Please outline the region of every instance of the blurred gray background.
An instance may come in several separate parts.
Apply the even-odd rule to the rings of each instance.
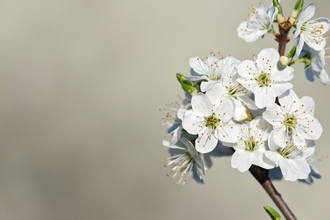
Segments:
[[[79,220],[98,219],[161,219],[269,219],[262,208],[263,204],[276,207],[249,173],[242,173],[230,167],[230,158],[216,158],[212,169],[206,173],[206,185],[198,185],[190,178],[184,188],[180,189],[165,175],[168,171],[159,161],[168,156],[167,149],[160,144],[166,132],[166,126],[160,126],[164,114],[158,111],[167,103],[178,100],[177,95],[184,96],[174,75],[178,72],[189,75],[188,59],[193,56],[204,58],[211,52],[221,52],[223,56],[232,55],[242,60],[250,59],[264,47],[278,47],[270,34],[253,44],[248,44],[237,37],[236,29],[241,22],[248,18],[248,6],[259,2],[233,0],[229,1],[213,0],[196,1],[180,0],[153,1],[149,0],[134,1],[72,0],[63,1],[47,0],[25,0],[0,1],[1,132],[0,161],[0,220],[25,219],[75,219]],[[330,183],[330,159],[326,158],[315,165],[323,176],[311,186],[296,182],[274,182],[277,188],[299,219],[329,219]],[[329,98],[330,86],[324,86],[317,81],[310,83],[304,77],[303,64],[295,65],[296,76],[292,82],[298,96],[310,95],[316,101],[316,116],[321,122],[324,128],[323,136],[317,142],[317,157],[329,156],[330,121],[329,117],[330,105]],[[330,16],[328,0],[316,0],[317,11],[315,17]],[[286,16],[290,14],[295,1],[284,1],[283,9]],[[267,6],[271,1],[264,1]]]

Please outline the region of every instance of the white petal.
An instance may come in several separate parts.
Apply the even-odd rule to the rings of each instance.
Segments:
[[[258,72],[258,69],[256,67],[254,62],[250,60],[244,60],[237,66],[237,70],[239,75],[245,78],[249,78],[253,75]]]
[[[245,113],[246,108],[243,106],[241,102],[235,99],[233,99],[233,102],[235,106],[235,112],[233,117],[236,121],[240,121],[241,120],[241,116],[245,114],[246,116],[246,111]],[[244,120],[246,117],[243,119]]]
[[[323,69],[324,69],[325,64],[325,60],[324,58],[325,54],[325,50],[316,51],[311,48],[308,48],[308,52],[310,52],[312,57],[312,60],[311,67],[314,71],[319,72]]]
[[[278,129],[273,130],[272,134],[274,142],[279,146],[283,148],[284,147],[286,146],[286,141],[289,139],[287,131],[285,126],[283,126]]]
[[[273,89],[269,87],[261,87],[258,91],[254,92],[255,96],[255,102],[257,107],[259,108],[263,108],[275,102],[276,95]]]
[[[288,66],[286,68],[282,69],[278,67],[278,64],[271,73],[271,79],[275,81],[273,82],[283,82],[288,81],[294,78],[294,69],[292,67]]]
[[[283,158],[279,160],[279,164],[281,171],[283,175],[283,178],[288,181],[296,181],[298,178],[300,174],[300,171],[297,165],[294,161],[290,159]]]
[[[218,106],[216,106],[215,114],[220,116],[221,122],[222,120],[225,124],[226,123],[233,118],[234,114],[235,107],[233,102],[232,99],[226,96],[225,96],[221,98],[218,103]]]
[[[292,113],[294,112],[289,112],[293,103],[296,102],[298,102],[299,98],[298,97],[294,91],[295,90],[289,89],[291,90],[288,90],[278,97],[279,99],[280,105],[281,103],[281,108],[283,109],[285,113]]]
[[[280,57],[278,52],[276,49],[272,48],[265,48],[259,52],[257,59],[257,65],[262,68],[262,70],[266,72],[266,73],[270,73],[270,69],[276,68],[278,61]]]
[[[304,43],[304,38],[300,36],[297,40],[298,42],[296,48],[296,52],[297,56],[300,56]],[[299,33],[298,29],[296,32],[297,33]]]
[[[264,160],[263,157],[263,152],[259,151],[256,151],[252,152],[250,156],[250,160],[252,164],[256,165],[265,169],[270,169],[274,168],[275,164],[275,163],[270,160]]]
[[[265,153],[264,151],[264,156],[268,159],[273,162],[278,166],[280,158],[281,158],[281,155],[277,152],[270,151],[266,151]]]
[[[185,151],[186,149],[175,145],[171,145],[171,143],[165,140],[162,141],[163,146],[165,146],[173,149],[177,149]]]
[[[316,74],[317,77],[322,84],[326,85],[330,84],[330,80],[328,75],[325,70],[324,68],[320,73]]]
[[[203,116],[208,116],[212,114],[212,105],[211,103],[205,94],[200,93],[195,95],[194,95],[191,100],[192,108],[195,114],[202,117]]]
[[[204,174],[205,174],[205,170],[204,163],[201,157],[197,152],[193,144],[185,138],[182,138],[179,140],[187,146],[187,149],[191,156],[195,161],[196,162],[198,167],[202,169],[203,173]]]
[[[218,81],[213,81],[211,80],[206,82],[204,81],[202,82],[200,88],[202,92],[208,91],[209,90],[213,88],[213,87],[217,82]]]
[[[295,146],[299,147],[297,148],[302,148],[306,147],[307,143],[306,140],[303,135],[304,131],[300,129],[297,129],[297,128],[292,130],[292,141],[294,142]]]
[[[207,133],[209,132],[205,132],[204,134],[199,133],[199,135],[195,142],[196,148],[197,151],[201,153],[208,153],[212,151],[216,146],[218,142],[218,139],[213,135],[208,136]]]
[[[282,127],[283,126],[281,122],[284,120],[284,114],[285,114],[282,110],[280,106],[275,103],[271,103],[273,104],[268,105],[266,109],[267,110],[263,112],[262,117],[276,128]]]
[[[245,88],[250,91],[254,93],[255,92],[259,90],[260,88],[254,77],[250,76],[253,78],[243,78],[237,79],[237,83],[238,82]]]
[[[233,168],[237,168],[240,172],[244,172],[248,170],[251,166],[252,165],[250,161],[249,157],[251,153],[247,151],[239,149],[237,149],[233,155],[231,159],[231,164]]]
[[[298,179],[306,179],[308,176],[311,170],[309,165],[305,159],[303,158],[299,158],[301,159],[295,159],[295,163],[297,164],[297,168],[298,167],[300,172],[299,173]]]
[[[237,29],[238,35],[238,36],[247,42],[251,43],[255,42],[258,38],[267,33],[267,30],[265,30],[262,32],[258,32],[254,29],[249,27],[248,22],[242,22]]]
[[[281,82],[283,83],[273,83],[272,85],[272,89],[273,89],[276,96],[280,96],[281,95],[288,90],[293,88],[293,85],[291,83],[285,82],[286,83]]]
[[[322,125],[320,123],[317,119],[312,116],[308,115],[306,115],[303,119],[298,118],[297,123],[299,127],[302,131],[305,131],[302,134],[305,139],[308,139],[315,140],[319,139],[323,131]]]
[[[315,7],[314,3],[311,3],[307,5],[302,11],[298,17],[298,20],[301,22],[305,22],[311,19],[314,15],[316,7]]]
[[[237,99],[241,101],[243,104],[251,110],[256,110],[258,109],[256,105],[255,104],[254,100],[253,100],[248,96],[250,95],[246,95],[242,96],[238,96]]]
[[[227,95],[227,91],[226,88],[219,83],[216,83],[211,89],[206,92],[206,94],[212,104],[214,104],[218,101],[224,96]]]
[[[197,57],[194,57],[189,59],[189,64],[192,69],[197,73],[201,75],[208,75],[211,73],[213,73],[214,67],[206,64],[201,59]],[[206,61],[209,65],[209,63],[213,63],[218,61],[218,58],[211,56]]]
[[[314,113],[315,103],[312,97],[305,96],[303,97],[295,103],[293,104],[292,109],[294,113],[295,111],[295,116],[299,118],[303,118],[306,115],[311,115],[311,117]]]
[[[187,109],[183,108],[179,108],[178,112],[177,113],[177,117],[182,120],[183,120],[185,113],[186,115]]]
[[[224,141],[222,142],[232,143],[236,143],[238,142],[238,138],[240,130],[236,124],[234,122],[230,121],[226,124],[222,124],[222,126],[217,128],[218,136],[219,140]]]
[[[315,142],[313,141],[308,142],[313,146],[309,147],[308,147],[303,150],[303,156],[306,160],[307,159],[313,156],[315,152]]]
[[[198,116],[193,112],[189,113],[191,114],[186,115],[186,116],[182,122],[182,126],[188,133],[193,134],[197,134],[204,128],[203,124],[205,124],[205,119],[202,117]],[[200,127],[201,126],[203,127]]]
[[[180,138],[181,138],[182,130],[182,126],[177,127],[175,130],[174,130],[172,134],[172,138],[171,143],[173,144],[177,143]]]

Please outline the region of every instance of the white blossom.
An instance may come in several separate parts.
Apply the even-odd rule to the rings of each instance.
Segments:
[[[234,69],[240,61],[235,58],[230,56],[222,59],[220,59],[214,56],[210,56],[204,61],[197,57],[190,58],[189,61],[190,67],[194,70],[195,74],[189,78],[194,81],[203,80],[201,84],[201,91],[204,92],[210,90],[221,78],[223,73],[225,73],[233,71]]]
[[[234,105],[230,98],[223,96],[217,103],[213,105],[205,94],[200,93],[194,96],[193,95],[191,102],[192,106],[192,110],[188,110],[183,120],[182,125],[187,132],[191,134],[198,134],[198,138],[196,140],[195,144],[197,152],[206,153],[211,152],[216,146],[219,140],[228,142],[232,143],[238,141],[238,136],[239,130],[235,123],[232,120],[234,112]]]
[[[304,44],[303,49],[300,56],[301,57],[307,56],[311,60],[311,64],[306,66],[305,65],[305,70],[306,76],[309,81],[314,81],[314,77],[318,78],[321,83],[325,85],[330,84],[330,80],[328,75],[325,70],[325,64],[326,66],[325,57],[326,57],[325,53],[325,49],[323,49],[319,51],[315,50],[307,45],[308,44]]]
[[[237,80],[242,77],[237,73],[237,65],[241,62],[237,62],[232,65],[230,69],[228,67],[227,71],[223,71],[221,79],[209,90],[205,93],[213,104],[214,104],[224,96],[228,96],[233,102],[235,106],[235,110],[234,119],[238,121],[245,120],[248,116],[246,106],[250,109],[254,110],[258,109],[254,102],[255,101],[250,98],[251,92],[241,85]]]
[[[182,131],[182,122],[184,115],[186,111],[191,105],[189,100],[187,99],[183,99],[180,103],[176,101],[177,102],[172,102],[168,104],[166,104],[166,108],[159,110],[165,113],[165,117],[163,119],[163,123],[160,125],[167,125],[168,127],[167,132],[172,135],[172,138],[171,143],[174,144],[180,139]]]
[[[303,148],[299,148],[292,142],[288,142],[280,146],[275,143],[275,139],[271,136],[269,140],[269,146],[271,150],[264,153],[264,156],[275,163],[277,167],[280,167],[282,174],[284,179],[288,181],[295,181],[298,179],[304,179],[308,178],[309,174],[311,171],[310,166],[307,161],[306,158],[310,157],[314,152],[314,146],[307,147],[307,145]],[[313,143],[315,142],[310,142]]]
[[[279,103],[280,105],[273,103],[268,106],[263,114],[263,118],[267,121],[274,126],[274,128],[271,134],[273,136],[275,143],[280,146],[284,146],[286,142],[287,142],[292,140],[295,146],[302,148],[306,146],[307,142],[306,140],[317,140],[321,135],[323,130],[321,125],[319,121],[314,117],[314,111],[315,105],[314,100],[310,97],[306,96],[300,99],[297,96],[293,90],[289,90],[282,95],[278,97]]]
[[[266,169],[270,169],[274,167],[275,163],[263,157],[264,152],[268,149],[267,144],[268,137],[271,129],[271,127],[269,123],[260,117],[257,117],[248,124],[241,124],[241,130],[239,136],[240,136],[239,140],[237,144],[230,144],[228,145],[234,147],[235,151],[233,155],[231,160],[231,164],[233,168],[237,168],[240,172],[244,172],[248,170],[253,164]]]
[[[171,157],[165,159],[161,161],[163,162],[165,167],[169,167],[171,170],[171,174],[167,174],[169,177],[172,173],[172,181],[177,177],[179,181],[175,185],[182,187],[187,181],[185,177],[188,175],[192,176],[198,183],[204,183],[203,175],[205,174],[205,166],[203,161],[201,157],[195,149],[192,143],[185,138],[181,138],[179,142],[175,146],[169,142],[165,140],[163,141],[163,145],[168,147]]]
[[[263,108],[275,102],[275,98],[293,87],[293,85],[287,81],[291,80],[294,76],[294,69],[288,66],[284,68],[280,67],[278,63],[280,56],[276,49],[271,48],[267,48],[260,51],[255,61],[249,60],[242,61],[242,63],[237,66],[238,73],[243,77],[237,80],[237,81],[243,85],[243,86],[255,94],[255,103],[258,108]]]
[[[250,43],[254,42],[258,39],[263,36],[271,30],[272,30],[272,26],[276,16],[278,12],[277,8],[273,6],[271,6],[267,8],[263,6],[259,8],[252,7],[252,11],[253,10],[248,21],[245,21],[241,23],[237,29],[238,33],[238,36],[247,42],[251,42]]]
[[[312,2],[305,7],[299,15],[297,19],[296,25],[296,29],[294,35],[294,37],[298,39],[296,54],[299,56],[302,50],[304,43],[315,50],[319,51],[323,49],[326,44],[326,41],[324,35],[329,29],[330,25],[330,19],[322,17],[315,19],[311,19],[314,15],[316,7]]]

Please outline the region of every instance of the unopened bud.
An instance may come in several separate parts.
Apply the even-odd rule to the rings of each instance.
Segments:
[[[302,10],[304,2],[304,0],[297,0],[297,1],[293,10],[291,13],[289,20],[290,25],[293,25],[295,22],[298,16]]]
[[[285,18],[283,16],[283,12],[281,7],[280,2],[279,0],[273,0],[273,6],[277,8],[278,12],[276,16],[276,17],[278,24],[280,24],[285,21]]]
[[[288,57],[284,56],[281,56],[279,60],[279,63],[281,67],[285,67],[289,64],[289,60]]]
[[[250,111],[248,109],[243,106],[244,110],[242,111],[240,116],[239,117],[238,121],[242,122],[245,121],[252,121],[254,118]]]
[[[182,87],[184,91],[188,92],[191,95],[193,95],[197,93],[199,91],[197,91],[195,82],[194,82],[190,80],[186,77],[183,75],[179,73],[178,72],[176,76]]]

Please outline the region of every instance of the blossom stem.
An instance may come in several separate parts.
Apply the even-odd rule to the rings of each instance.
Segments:
[[[279,31],[280,33],[277,40],[279,44],[279,48],[278,49],[280,56],[283,56],[285,53],[286,46],[287,42],[291,39],[288,38],[288,31],[283,27],[279,26]]]
[[[303,58],[300,58],[290,62],[288,65],[290,66],[297,63],[301,62],[302,63],[307,63],[308,62],[308,58],[307,60],[304,56]]]
[[[256,179],[261,185],[276,205],[287,220],[295,220],[297,219],[290,209],[281,196],[281,195],[276,189],[272,183],[268,176],[269,171],[260,167],[253,165],[252,165],[249,170],[250,172]]]

